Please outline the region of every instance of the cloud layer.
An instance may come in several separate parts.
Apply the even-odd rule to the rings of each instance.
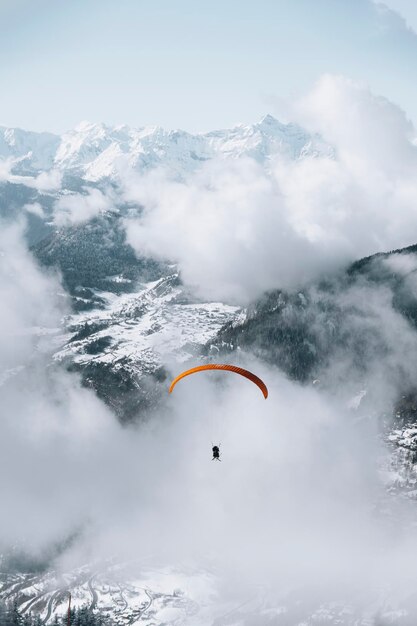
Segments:
[[[41,192],[47,192],[56,191],[61,188],[62,180],[62,173],[55,169],[40,173],[36,176],[25,176],[14,174],[12,172],[14,165],[25,159],[18,159],[8,158],[6,159],[0,159],[0,182],[8,182],[14,184],[21,184]]]
[[[406,590],[417,574],[414,556],[417,540],[404,504],[392,501],[393,517],[380,516],[377,507],[387,501],[377,464],[387,456],[377,437],[377,424],[369,418],[387,396],[387,381],[402,362],[410,379],[415,378],[415,360],[402,357],[414,340],[409,325],[393,310],[390,294],[363,286],[340,296],[346,305],[367,315],[346,317],[352,331],[373,332],[383,327],[382,340],[390,358],[370,360],[372,392],[366,411],[352,412],[336,391],[342,383],[349,392],[360,383],[360,374],[342,353],[328,372],[328,391],[300,386],[246,354],[239,358],[266,380],[271,394],[266,403],[248,382],[231,377],[220,384],[210,376],[184,381],[148,421],[123,430],[106,407],[71,374],[50,363],[66,307],[59,279],[40,270],[23,243],[23,225],[4,228],[0,236],[1,351],[0,356],[0,458],[2,518],[2,547],[24,542],[35,553],[79,531],[79,541],[60,559],[62,567],[116,554],[129,558],[147,558],[147,565],[194,563],[212,569],[239,595],[262,581],[277,590],[318,585],[345,594],[353,580],[364,592],[381,585],[402,584]],[[279,159],[266,170],[250,159],[209,163],[184,182],[173,181],[160,171],[139,178],[131,172],[124,180],[124,198],[144,206],[143,217],[125,221],[129,240],[141,254],[160,255],[179,263],[184,280],[203,296],[245,302],[269,288],[297,285],[335,269],[350,258],[415,242],[415,148],[410,142],[411,128],[401,110],[345,79],[325,76],[311,93],[296,106],[296,113],[313,130],[319,130],[337,149],[337,159],[311,158],[295,162]],[[90,191],[80,212],[79,196],[61,205],[66,224],[76,222],[109,206],[109,196]],[[414,271],[412,257],[392,257],[392,269],[400,274]],[[221,442],[223,462],[211,462],[211,442]],[[407,531],[392,542],[393,531],[403,527]]]
[[[113,198],[112,193],[108,190],[106,194],[96,188],[87,188],[84,193],[74,193],[61,196],[56,202],[54,208],[54,221],[57,226],[66,226],[83,223],[87,222],[113,206]]]
[[[226,595],[243,596],[256,584],[267,584],[277,595],[284,589],[310,588],[312,582],[330,595],[345,594],[358,585],[365,594],[382,584],[405,584],[417,574],[412,556],[417,540],[411,529],[393,546],[389,526],[383,523],[374,507],[385,498],[377,463],[384,451],[378,443],[374,421],[354,418],[337,396],[291,383],[278,371],[244,354],[241,360],[267,382],[271,394],[265,403],[256,387],[235,376],[219,380],[209,375],[183,380],[161,410],[148,421],[126,430],[120,427],[107,408],[90,391],[82,388],[77,377],[50,365],[50,353],[63,312],[58,279],[42,274],[24,247],[21,227],[8,228],[2,234],[2,337],[1,369],[6,376],[1,387],[0,459],[2,476],[8,476],[1,486],[3,548],[18,543],[38,554],[77,530],[79,540],[59,559],[62,568],[117,554],[127,559],[145,559],[146,567],[191,564],[215,572]],[[407,339],[407,333],[389,314],[390,302],[376,302],[386,310],[387,325]],[[211,442],[221,442],[222,464],[211,462]],[[397,526],[408,518],[400,503],[394,504]]]
[[[184,280],[204,296],[246,302],[269,288],[293,287],[358,257],[415,243],[417,234],[416,217],[417,186],[415,175],[417,148],[412,142],[414,130],[403,112],[385,99],[375,96],[365,87],[342,77],[324,76],[307,96],[295,103],[292,116],[312,132],[319,132],[336,148],[336,159],[317,156],[294,161],[278,157],[266,170],[248,158],[229,161],[210,162],[183,182],[172,181],[160,171],[146,176],[125,178],[125,195],[130,201],[135,200],[145,208],[141,219],[126,222],[128,240],[138,252],[167,258],[179,263]]]

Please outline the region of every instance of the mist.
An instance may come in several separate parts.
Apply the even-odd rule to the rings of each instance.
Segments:
[[[124,429],[91,391],[83,388],[77,376],[50,365],[47,354],[65,309],[58,277],[41,271],[24,247],[21,227],[2,231],[2,295],[2,328],[8,328],[2,339],[2,369],[10,375],[0,388],[2,409],[0,447],[2,482],[2,548],[18,544],[38,557],[52,545],[77,532],[77,538],[54,565],[63,569],[115,556],[144,563],[145,568],[168,566],[202,568],[216,576],[222,601],[244,597],[254,585],[266,585],[276,597],[290,589],[326,598],[336,591],[345,595],[368,589],[370,594],[380,585],[409,584],[417,572],[413,557],[417,537],[411,527],[393,539],[393,528],[378,514],[378,505],[386,496],[378,465],[386,452],[377,437],[378,423],[343,405],[335,394],[291,382],[278,371],[245,354],[241,361],[265,380],[271,394],[266,402],[255,386],[233,375],[226,379],[201,375],[182,381],[160,410],[146,421]],[[400,501],[389,504],[395,511],[397,532],[407,522],[409,511]],[[222,463],[211,462],[211,442],[221,443]],[[389,330],[404,331],[392,317]],[[18,334],[18,350],[11,349]],[[380,371],[380,392],[385,384]]]
[[[367,357],[367,398],[363,405],[349,402],[364,382],[364,374],[342,350],[322,372],[320,386],[302,385],[286,378],[281,371],[241,351],[238,362],[259,374],[270,389],[267,402],[255,386],[235,376],[198,375],[183,381],[158,407],[133,425],[121,427],[112,413],[78,377],[51,361],[54,347],[62,344],[69,306],[59,275],[40,268],[25,245],[23,223],[3,227],[0,240],[1,351],[0,356],[0,388],[1,546],[5,550],[18,544],[37,556],[76,533],[76,538],[53,564],[62,570],[113,556],[145,563],[147,568],[166,566],[202,568],[216,575],[218,597],[244,598],[255,585],[266,585],[277,598],[289,591],[329,598],[360,593],[371,598],[381,586],[412,591],[417,569],[414,556],[417,545],[416,530],[410,522],[413,512],[404,501],[388,496],[381,467],[389,465],[388,451],[379,435],[378,413],[391,411],[398,390],[417,375],[415,330],[394,310],[391,291],[364,282],[337,296],[348,313],[344,322],[353,333],[376,334],[379,342]],[[125,220],[128,239],[139,253],[160,256],[178,264],[183,282],[198,296],[245,304],[270,288],[296,289],[325,274],[333,274],[351,259],[414,242],[416,187],[413,175],[417,151],[409,138],[412,129],[401,110],[345,79],[325,77],[295,111],[312,130],[319,130],[337,149],[337,159],[309,158],[292,163],[283,159],[270,163],[268,171],[249,158],[208,164],[184,181],[174,180],[161,170],[142,177],[129,171],[121,182],[124,200],[143,206],[142,217]],[[77,223],[111,206],[102,192],[90,192],[82,206],[69,197],[59,202],[55,219],[58,224]],[[390,258],[391,270],[407,276],[413,287],[415,262],[410,255]],[[211,443],[221,443],[222,463],[211,461]],[[173,376],[185,365],[171,361],[165,364]],[[338,105],[321,107],[322,99]],[[343,117],[344,133],[336,132]]]
[[[106,194],[95,188],[85,189],[83,193],[74,193],[62,196],[55,202],[54,211],[54,221],[57,226],[68,226],[74,224],[86,223],[101,213],[111,209],[114,204],[114,198],[111,191],[107,190]]]
[[[339,76],[324,75],[304,97],[294,101],[291,109],[292,121],[299,123],[311,133],[319,132],[335,150],[336,158],[314,155],[294,160],[281,156],[267,162],[265,167],[247,156],[232,161],[224,159],[207,163],[182,181],[174,180],[170,174],[161,170],[144,175],[125,171],[121,177],[125,198],[144,207],[140,218],[126,220],[128,241],[139,253],[177,261],[183,280],[203,296],[246,304],[269,289],[301,286],[360,257],[407,246],[414,243],[415,222],[417,149],[414,144],[415,132],[405,113],[396,105],[373,93],[364,85]]]

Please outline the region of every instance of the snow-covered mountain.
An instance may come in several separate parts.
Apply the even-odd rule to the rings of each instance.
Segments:
[[[233,159],[248,155],[268,170],[268,161],[280,155],[295,159],[319,155],[334,157],[334,150],[317,135],[311,136],[302,129],[267,116],[258,123],[199,135],[155,128],[136,129],[84,123],[60,137],[47,133],[32,133],[16,129],[0,129],[0,210],[8,217],[29,206],[28,220],[32,253],[41,265],[58,270],[73,309],[58,329],[33,328],[30,332],[49,339],[42,344],[51,367],[77,371],[84,386],[92,388],[122,422],[139,421],[165,394],[173,363],[183,367],[197,359],[237,359],[247,351],[302,385],[315,385],[324,392],[330,386],[331,363],[342,354],[348,366],[351,362],[360,373],[344,399],[353,416],[366,416],[378,403],[366,381],[368,361],[385,358],[388,351],[395,354],[396,347],[387,341],[388,332],[378,315],[386,294],[392,302],[391,320],[395,314],[411,334],[417,329],[417,301],[414,285],[416,246],[394,253],[408,258],[410,269],[395,272],[387,254],[358,261],[337,276],[293,292],[271,291],[244,310],[225,302],[202,301],[187,290],[174,264],[137,255],[127,243],[124,223],[131,211],[141,211],[111,196],[114,205],[82,223],[57,226],[52,217],[56,198],[88,188],[103,188],[126,167],[144,172],[162,165],[180,178],[212,158]],[[267,589],[256,589],[243,605],[217,601],[222,582],[204,570],[129,571],[123,564],[90,565],[59,574],[53,569],[41,572],[10,568],[0,562],[0,600],[17,601],[23,614],[37,613],[44,624],[52,624],[55,615],[65,615],[70,590],[74,606],[87,606],[110,616],[113,624],[216,624],[220,626],[264,624],[338,624],[347,626],[371,624],[403,624],[405,605],[410,616],[417,614],[413,598],[381,600],[376,589],[374,598],[333,601],[325,596],[309,606],[302,606],[297,595],[269,599]],[[388,510],[390,498],[416,499],[417,393],[402,376],[394,406],[380,413],[389,424],[382,437],[392,452],[384,469]],[[18,363],[0,374],[0,387],[16,376],[24,384],[28,364]],[[44,190],[36,177],[57,173],[63,186]],[[365,305],[359,289],[365,287],[376,306]],[[398,369],[393,360],[392,379]],[[345,301],[348,291],[355,296]]]
[[[102,310],[96,310],[71,316],[68,321],[68,327],[73,334],[71,343],[66,345],[55,357],[61,359],[70,354],[79,363],[85,363],[93,360],[97,363],[116,363],[127,360],[130,364],[141,363],[141,369],[147,364],[152,368],[156,365],[162,365],[161,357],[175,357],[180,362],[188,360],[200,346],[204,345],[213,337],[224,324],[235,317],[239,308],[218,302],[199,302],[189,296],[178,280],[178,274],[173,274],[150,283],[137,293],[118,296],[112,293],[102,294],[107,306]],[[102,350],[92,348],[97,342],[102,342]],[[77,332],[81,331],[82,337],[77,337]],[[91,332],[87,334],[86,328],[90,328]]]
[[[211,605],[210,598],[213,594],[214,579],[208,572],[187,568],[183,570],[166,569],[161,572],[147,571],[137,565],[112,562],[91,565],[64,572],[51,571],[46,574],[0,574],[0,599],[17,600],[22,614],[34,613],[40,616],[41,623],[48,624],[53,622],[55,616],[66,616],[68,609],[68,597],[71,592],[71,609],[84,607],[97,611],[109,618],[111,624],[123,626],[138,623],[149,626],[157,624],[203,624],[208,619],[206,605]]]
[[[147,407],[165,395],[159,386],[167,376],[165,369],[168,362],[185,362],[193,358],[200,358],[203,347],[214,338],[223,326],[238,316],[239,308],[218,302],[201,302],[192,297],[182,285],[177,272],[146,284],[133,293],[119,295],[109,292],[99,292],[103,308],[74,314],[67,319],[65,324],[67,332],[62,338],[65,343],[54,355],[55,361],[63,363],[80,372],[84,379],[112,408],[121,420],[134,419]],[[114,282],[123,281],[123,277],[113,277]],[[124,393],[119,393],[121,385]]]
[[[51,169],[54,164],[54,156],[60,144],[60,140],[59,136],[49,133],[40,133],[28,131],[17,128],[10,128],[0,127],[0,159],[11,159],[14,163],[19,163],[22,169],[37,171],[42,171]]]
[[[110,561],[61,572],[52,569],[46,573],[0,573],[0,600],[18,603],[20,614],[24,616],[31,614],[38,615],[42,624],[53,624],[55,618],[66,619],[70,592],[72,609],[82,608],[100,615],[113,625],[122,626],[137,624],[149,626],[321,626],[325,624],[332,626],[411,626],[416,603],[414,594],[405,597],[398,589],[381,589],[376,587],[372,593],[364,594],[359,585],[356,592],[331,599],[332,591],[321,590],[302,600],[294,590],[284,588],[278,595],[273,585],[259,584],[248,590],[243,600],[240,595],[228,597],[222,593],[222,581],[213,572],[200,568],[185,566],[173,568],[149,569],[143,564]]]
[[[113,127],[85,122],[60,136],[47,133],[36,133],[0,127],[0,159],[9,159],[14,165],[15,173],[55,169],[72,172],[90,181],[97,181],[103,178],[115,176],[119,171],[127,166],[143,171],[162,165],[180,175],[195,169],[203,162],[214,157],[225,158],[236,158],[245,154],[264,164],[271,156],[281,154],[296,158],[308,155],[332,155],[334,150],[317,135],[310,135],[296,124],[283,124],[268,114],[259,122],[252,125],[239,125],[231,129],[198,134],[193,134],[178,130],[167,131],[159,127],[132,128],[125,126]]]

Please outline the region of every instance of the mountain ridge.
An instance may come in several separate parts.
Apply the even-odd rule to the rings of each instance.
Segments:
[[[202,162],[215,157],[224,158],[250,157],[263,164],[271,157],[280,154],[296,158],[321,155],[334,157],[334,150],[318,135],[309,133],[295,123],[283,124],[271,115],[266,115],[260,121],[250,125],[239,124],[230,129],[223,129],[194,134],[179,129],[166,130],[158,126],[133,128],[125,125],[111,126],[101,123],[82,122],[74,128],[60,135],[27,131],[17,128],[0,127],[0,159],[7,160],[14,173],[47,171],[53,169],[75,173],[90,181],[115,177],[127,165],[139,171],[144,171],[154,167],[163,166],[178,174],[195,170]]]

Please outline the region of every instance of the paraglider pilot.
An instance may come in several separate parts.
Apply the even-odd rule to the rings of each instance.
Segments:
[[[212,460],[216,460],[215,459],[219,461],[221,460],[220,457],[220,453],[219,446],[215,445],[212,448],[213,457]]]

